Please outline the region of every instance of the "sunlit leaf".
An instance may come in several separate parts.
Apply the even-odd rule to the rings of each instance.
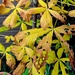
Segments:
[[[71,10],[71,12],[70,10],[68,15],[71,17],[75,17],[75,10]]]
[[[60,60],[65,63],[65,61],[70,61],[69,58],[61,58]]]
[[[22,31],[27,30],[27,28],[26,24],[22,23],[21,26]]]

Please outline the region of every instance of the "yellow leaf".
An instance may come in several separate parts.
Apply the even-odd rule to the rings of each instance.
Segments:
[[[64,18],[58,13],[56,11],[50,10],[49,11],[54,17],[58,19],[62,22],[65,22]]]
[[[31,48],[25,47],[26,52],[29,57],[33,57],[34,52]]]
[[[60,66],[62,73],[62,75],[70,75],[68,74],[67,74],[65,69],[67,69],[67,67],[61,62],[60,61]]]
[[[16,56],[17,60],[21,60],[24,56],[25,52],[24,48],[23,48],[20,46],[13,46],[12,50],[10,51]]]
[[[39,75],[34,65],[32,65],[32,75]]]
[[[11,39],[10,40],[10,36],[5,36],[6,41],[4,42],[9,43]]]
[[[48,54],[48,59],[45,61],[49,64],[54,63],[56,58],[55,52],[54,51],[50,51]]]
[[[38,14],[43,12],[47,9],[43,7],[37,7],[35,8],[31,8],[26,11],[28,14]]]
[[[6,52],[10,52],[13,46],[11,44],[10,46],[6,48]]]
[[[18,18],[17,11],[15,10],[3,21],[3,25],[7,26],[5,27],[13,28],[16,24]]]
[[[47,9],[42,16],[41,19],[40,24],[41,22],[41,27],[45,29],[49,27],[53,27],[52,20],[52,18],[49,12],[48,11]]]
[[[47,4],[42,0],[38,0],[39,4],[43,7],[47,8]]]
[[[6,8],[4,4],[0,4],[0,15],[3,15],[9,13],[11,9],[10,8]]]
[[[70,35],[67,35],[67,34],[63,36],[64,40],[65,40],[69,41],[70,39]]]
[[[46,67],[47,66],[43,66],[39,69],[39,73],[41,74],[38,75],[44,75]]]
[[[59,57],[60,59],[62,55],[64,50],[63,48],[59,48],[57,52],[58,59]]]
[[[59,71],[59,68],[58,61],[57,61],[54,66],[54,70],[53,68],[52,73],[51,75],[58,75]]]
[[[65,63],[65,61],[70,61],[70,59],[68,58],[61,58],[60,60]]]
[[[12,69],[14,69],[16,63],[15,59],[11,54],[7,53],[6,53],[6,64]]]
[[[27,28],[26,24],[22,23],[21,26],[22,31],[27,30]]]
[[[70,10],[68,15],[71,17],[75,17],[75,10],[71,10],[71,12]]]
[[[5,48],[0,42],[0,53],[4,53],[5,52]]]
[[[0,58],[0,69],[1,71],[2,60]]]

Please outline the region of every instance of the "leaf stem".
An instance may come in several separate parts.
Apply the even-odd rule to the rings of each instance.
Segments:
[[[58,19],[56,19],[54,26],[55,27],[57,23]]]

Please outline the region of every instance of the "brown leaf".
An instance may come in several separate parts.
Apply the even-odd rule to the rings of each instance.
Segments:
[[[17,68],[14,70],[12,75],[22,75],[23,71],[24,73],[25,67],[25,63],[21,62],[20,62]]]
[[[19,1],[16,7],[19,7],[24,5],[30,0],[16,0]]]
[[[74,71],[75,69],[75,58],[73,50],[71,50],[73,49],[69,50],[69,54],[70,64]]]
[[[15,8],[14,4],[10,1],[12,0],[3,0],[3,4],[6,6],[7,6],[11,8]]]

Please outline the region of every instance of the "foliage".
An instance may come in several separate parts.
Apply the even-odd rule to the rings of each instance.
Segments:
[[[75,17],[75,9],[71,10],[65,8],[67,7],[65,6],[70,7],[75,5],[75,1],[71,0],[38,0],[37,7],[30,7],[32,3],[32,0],[16,0],[16,5],[14,5],[15,0],[3,0],[3,2],[4,3],[0,4],[0,15],[4,15],[8,13],[10,13],[9,14],[3,22],[2,24],[5,26],[0,27],[0,33],[5,32],[12,29],[20,26],[20,30],[15,36],[11,35],[6,35],[4,36],[6,41],[4,42],[6,43],[10,43],[11,40],[12,42],[12,44],[8,47],[4,47],[4,45],[0,43],[0,56],[1,54],[0,63],[0,70],[2,69],[2,65],[1,65],[3,61],[2,59],[5,58],[7,66],[12,70],[12,75],[67,75],[71,74],[71,72],[73,72],[72,69],[75,70],[75,58],[74,53],[68,42],[72,37],[70,36],[75,36],[75,24],[70,24],[68,21],[68,15],[70,19],[71,18]],[[28,29],[28,26],[34,26],[33,23],[36,23],[36,28],[30,29]],[[32,18],[34,14],[35,16],[39,15],[39,17],[38,19],[37,17],[35,22]],[[69,63],[68,65],[66,64]]]

